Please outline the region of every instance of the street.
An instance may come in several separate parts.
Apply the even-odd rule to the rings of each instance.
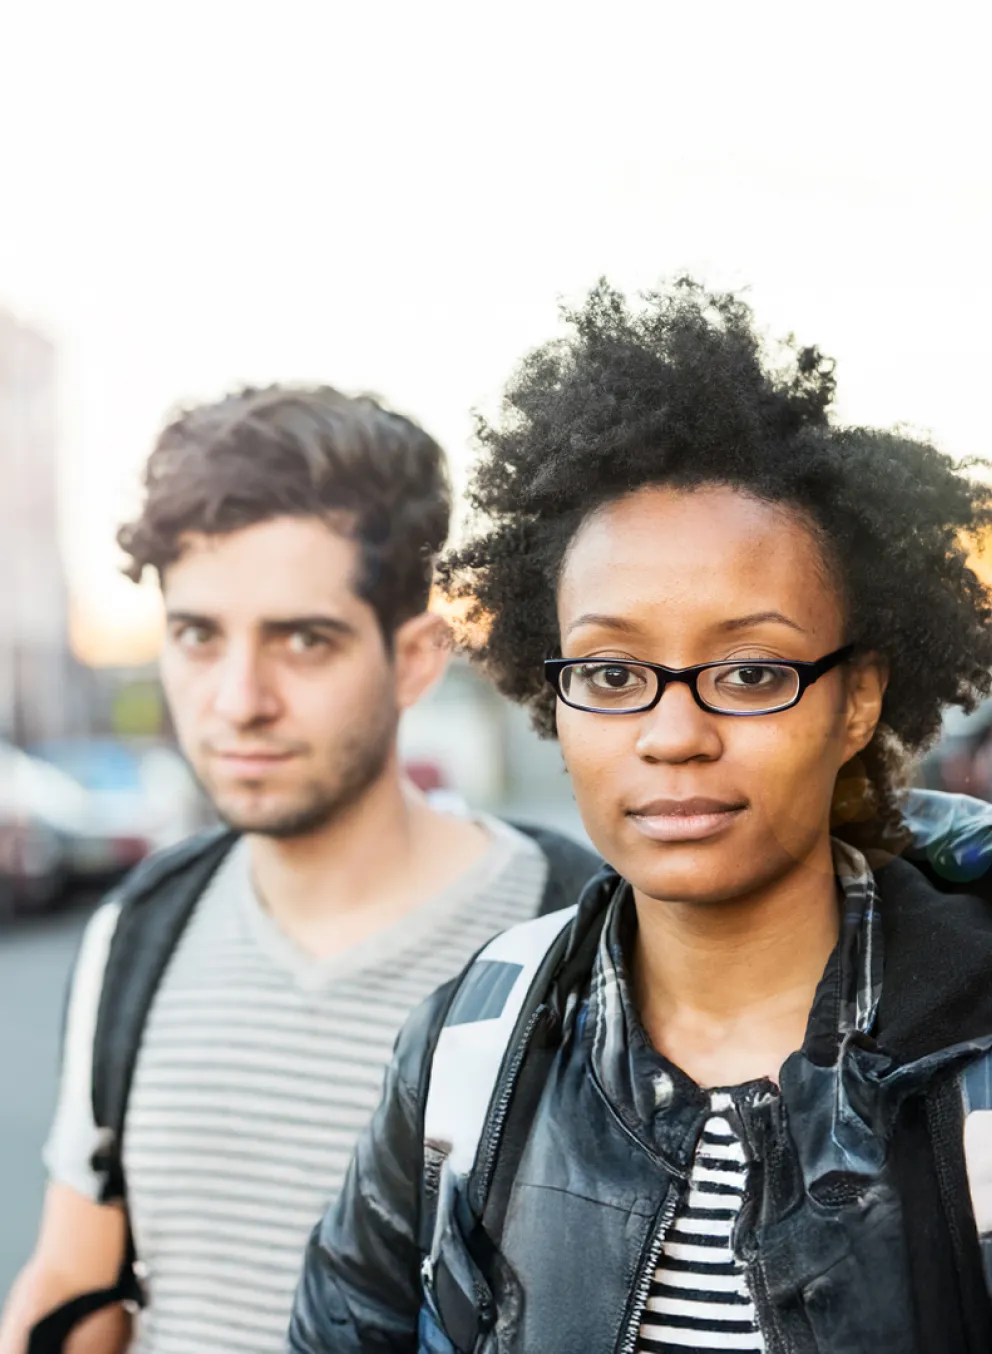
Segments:
[[[0,1295],[5,1295],[32,1245],[45,1178],[39,1155],[54,1105],[63,1009],[67,978],[90,909],[83,900],[51,917],[0,923],[0,1202]]]

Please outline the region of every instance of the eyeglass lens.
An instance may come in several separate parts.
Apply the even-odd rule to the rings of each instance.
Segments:
[[[768,712],[790,705],[798,694],[800,679],[796,670],[788,666],[748,662],[721,664],[698,673],[698,692],[703,702],[716,711],[728,713],[747,713]],[[583,709],[604,712],[630,712],[650,707],[658,692],[659,673],[637,663],[612,661],[578,663],[564,668],[561,673],[561,692],[566,702]]]

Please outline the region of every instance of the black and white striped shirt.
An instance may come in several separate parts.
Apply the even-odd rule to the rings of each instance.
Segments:
[[[747,1174],[743,1148],[724,1113],[732,1099],[726,1091],[713,1091],[710,1098],[711,1117],[707,1120],[695,1152],[688,1191],[665,1237],[640,1328],[637,1354],[686,1354],[687,1350],[763,1351],[765,1347],[743,1268],[732,1249],[732,1231],[741,1207]]]

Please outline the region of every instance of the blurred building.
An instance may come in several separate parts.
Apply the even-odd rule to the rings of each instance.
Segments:
[[[404,713],[400,729],[400,754],[408,768],[416,768],[422,781],[454,791],[472,808],[488,810],[516,820],[536,822],[555,827],[583,840],[584,833],[557,741],[538,738],[525,711],[504,698],[476,668],[460,657],[453,660],[442,682],[422,700]]]
[[[66,580],[58,536],[55,350],[48,338],[0,310],[0,579],[0,735],[22,743],[77,731],[83,718],[82,691],[73,680],[74,666],[68,643]]]

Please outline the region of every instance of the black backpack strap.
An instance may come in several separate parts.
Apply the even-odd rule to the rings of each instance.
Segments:
[[[120,1302],[135,1310],[144,1305],[144,1295],[140,1280],[135,1269],[134,1247],[129,1234],[125,1259],[117,1283],[112,1287],[85,1293],[67,1301],[40,1320],[29,1333],[26,1354],[62,1354],[65,1342],[78,1323],[97,1312]]]
[[[123,1185],[119,1154],[132,1075],[149,1009],[169,960],[204,889],[237,838],[226,830],[211,830],[151,859],[128,878],[120,896],[120,914],[108,957],[98,1013],[93,1062],[93,1105],[95,1122],[112,1133],[107,1165],[113,1178],[108,1182],[107,1198],[123,1197],[123,1187],[115,1194],[114,1187]]]
[[[544,892],[536,915],[542,915],[568,907],[576,903],[586,884],[603,866],[602,860],[593,852],[564,834],[542,827],[513,820],[510,825],[534,841],[546,856],[548,871]]]
[[[103,973],[92,1052],[92,1100],[95,1124],[108,1132],[92,1163],[103,1179],[101,1203],[122,1202],[126,1211],[126,1186],[121,1159],[121,1146],[130,1085],[147,1015],[166,966],[203,890],[237,838],[227,830],[212,830],[154,856],[135,869],[108,901],[116,904],[118,913]],[[78,1296],[52,1311],[32,1328],[27,1354],[60,1354],[65,1339],[80,1320],[118,1302],[138,1307],[145,1303],[133,1239],[128,1225],[125,1254],[116,1285]]]

